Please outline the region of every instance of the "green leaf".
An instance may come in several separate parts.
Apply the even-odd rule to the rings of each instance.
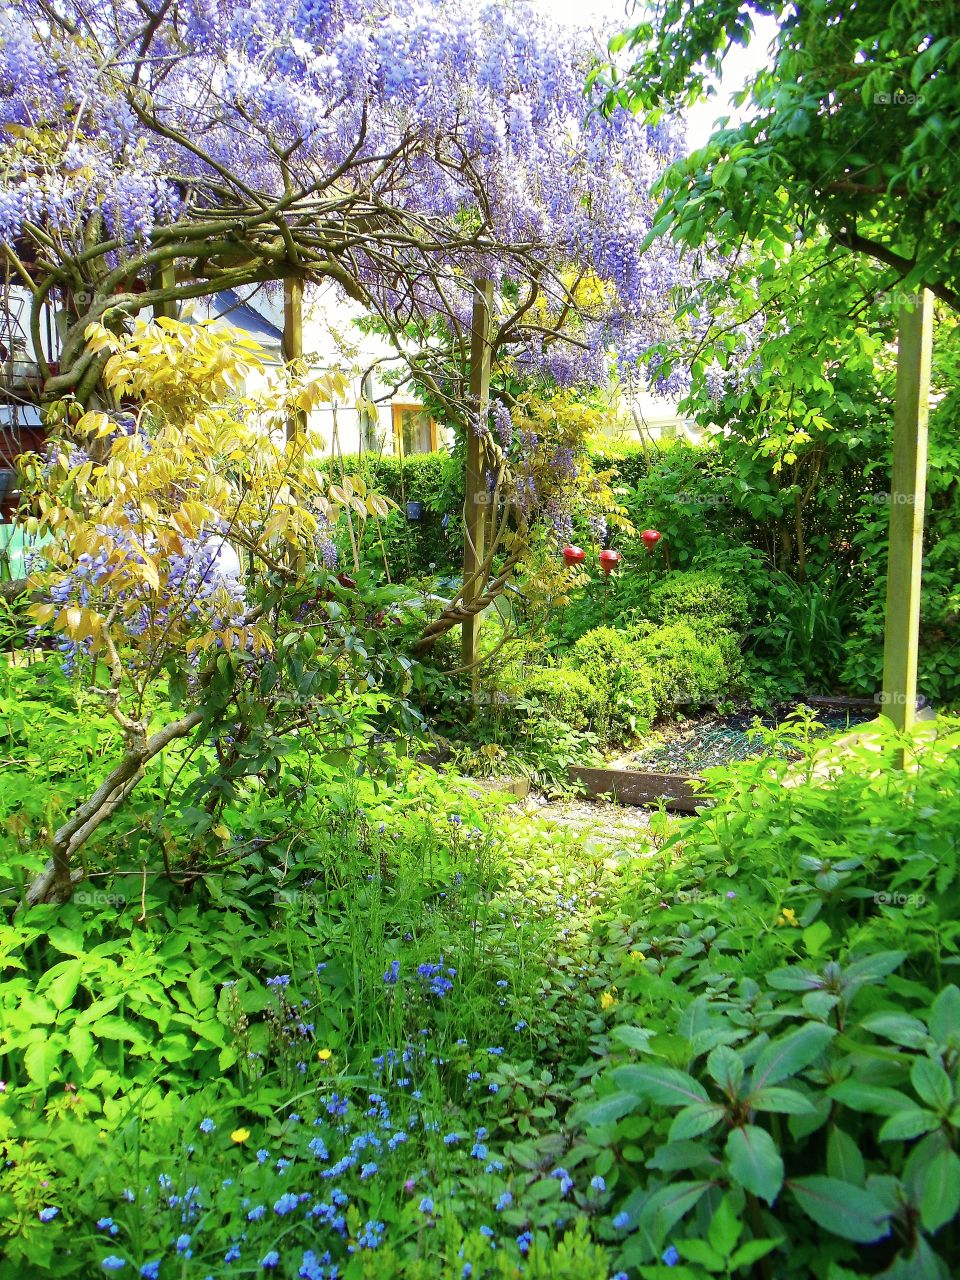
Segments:
[[[918,1195],[921,1220],[925,1230],[932,1233],[953,1219],[960,1209],[960,1159],[940,1133],[924,1139],[912,1153],[904,1172],[904,1180]]]
[[[927,1058],[917,1058],[911,1070],[911,1083],[921,1100],[942,1113],[949,1111],[953,1101],[953,1087],[947,1074],[939,1064]]]
[[[744,1125],[733,1130],[728,1137],[725,1153],[729,1169],[733,1177],[747,1190],[772,1205],[783,1183],[784,1170],[783,1161],[771,1136],[763,1129],[753,1125]]]
[[[670,1127],[669,1136],[670,1142],[697,1137],[711,1129],[727,1115],[727,1108],[723,1104],[706,1102],[694,1104],[681,1110],[674,1119]]]
[[[593,1102],[579,1105],[575,1113],[576,1122],[586,1127],[594,1127],[612,1123],[633,1111],[639,1106],[640,1100],[635,1094],[617,1092],[605,1096]]]
[[[827,1172],[829,1176],[860,1187],[864,1185],[866,1173],[864,1161],[857,1145],[847,1132],[836,1126],[830,1126],[827,1142]]]
[[[855,1111],[888,1116],[913,1107],[913,1102],[907,1095],[893,1089],[872,1085],[852,1079],[847,1079],[827,1089],[827,1096]]]
[[[808,1098],[794,1089],[783,1087],[771,1087],[761,1089],[749,1095],[748,1102],[753,1109],[763,1111],[795,1115],[814,1114],[816,1109]]]
[[[776,1083],[798,1073],[818,1058],[835,1033],[834,1029],[819,1023],[807,1023],[766,1046],[758,1058],[753,1070],[751,1092]]]
[[[938,1043],[946,1045],[952,1041],[956,1042],[960,1032],[960,990],[954,985],[949,985],[941,991],[931,1007],[928,1021],[930,1033]]]
[[[878,1134],[879,1141],[910,1140],[933,1131],[940,1127],[940,1118],[932,1112],[917,1107],[893,1114],[881,1127]]]
[[[72,959],[56,965],[46,973],[38,987],[53,1003],[58,1012],[65,1010],[72,1002],[84,970],[84,961],[80,959]]]
[[[831,929],[824,921],[819,920],[803,929],[802,936],[808,954],[815,958],[822,950],[825,944],[831,935]]]
[[[757,1239],[749,1241],[736,1250],[730,1260],[729,1269],[732,1274],[740,1268],[749,1267],[767,1255],[783,1243],[784,1237],[769,1239]]]
[[[649,1052],[649,1041],[655,1032],[638,1027],[627,1025],[618,1025],[611,1032],[611,1038],[617,1040],[628,1048],[641,1052]]]
[[[679,1220],[695,1206],[713,1183],[701,1180],[693,1182],[676,1182],[657,1190],[645,1200],[639,1216],[639,1222],[653,1237],[658,1247],[662,1244],[668,1234]]]
[[[729,1257],[741,1235],[742,1225],[740,1217],[734,1209],[731,1196],[728,1192],[721,1200],[711,1220],[708,1232],[708,1239],[711,1245],[725,1258]]]
[[[96,1048],[95,1040],[88,1029],[82,1026],[72,1025],[67,1035],[67,1041],[71,1054],[82,1074],[94,1056]]]
[[[862,1028],[873,1034],[892,1041],[905,1047],[922,1048],[930,1038],[923,1022],[918,1019],[905,1014],[890,1012],[878,1012],[865,1017],[861,1023]]]
[[[692,1239],[678,1241],[676,1247],[681,1256],[688,1261],[698,1264],[711,1272],[721,1272],[725,1270],[724,1258],[704,1240]]]
[[[55,1038],[46,1036],[27,1047],[24,1054],[24,1065],[30,1080],[41,1088],[46,1089],[56,1068],[62,1052],[62,1047]]]
[[[875,982],[887,976],[901,964],[908,954],[902,951],[892,951],[890,952],[880,952],[865,956],[853,962],[843,970],[841,982],[845,988]]]
[[[66,929],[57,927],[50,930],[47,934],[47,941],[57,950],[74,957],[83,957],[86,952],[86,945],[82,935]]]
[[[707,1059],[706,1066],[708,1073],[718,1086],[731,1097],[736,1097],[744,1076],[744,1064],[739,1054],[727,1045],[720,1045],[713,1049]]]
[[[685,1106],[695,1102],[708,1102],[708,1095],[702,1086],[688,1074],[671,1068],[645,1064],[637,1064],[616,1068],[609,1074],[620,1089],[647,1098],[661,1106]]]
[[[789,1181],[787,1185],[803,1211],[817,1224],[833,1234],[860,1243],[871,1243],[890,1234],[889,1219],[891,1212],[878,1197],[862,1188],[833,1177],[813,1176]]]

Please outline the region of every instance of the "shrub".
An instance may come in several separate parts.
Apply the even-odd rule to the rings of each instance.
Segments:
[[[658,710],[661,714],[682,706],[696,707],[719,700],[727,690],[735,674],[738,651],[735,635],[715,625],[714,619],[706,617],[694,625],[680,620],[645,630],[634,643],[633,650],[639,663],[649,671],[652,689]]]
[[[611,733],[623,732],[634,733],[649,725],[658,713],[652,674],[644,665],[636,648],[633,634],[610,627],[599,627],[590,631],[575,644],[565,664],[584,675],[594,688],[605,690],[608,706],[605,725]]]
[[[716,569],[696,569],[672,574],[660,581],[650,590],[646,603],[647,617],[662,622],[677,620],[689,621],[711,619],[716,626],[735,631],[744,631],[748,625],[751,601],[745,588]]]
[[[548,716],[562,721],[574,729],[584,729],[592,722],[602,717],[606,710],[607,698],[582,671],[568,668],[545,668],[532,672],[526,679],[523,692],[526,699],[540,704]]]
[[[658,627],[646,622],[626,631],[604,626],[588,632],[573,647],[566,663],[585,676],[595,689],[605,690],[609,705],[607,723],[611,732],[626,731],[633,734],[657,718],[679,707],[695,707],[719,700],[731,685],[739,666],[739,651],[736,635],[720,626],[710,615],[692,623],[677,620]]]

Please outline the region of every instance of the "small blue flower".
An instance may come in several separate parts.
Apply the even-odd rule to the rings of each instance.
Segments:
[[[485,1236],[487,1238],[491,1238],[495,1235],[493,1228],[487,1225],[481,1225],[479,1229],[481,1235]]]
[[[365,1180],[370,1177],[374,1176],[378,1171],[378,1165],[374,1162],[369,1162],[362,1165],[360,1173],[361,1180]]]
[[[216,1124],[211,1118],[207,1117],[201,1121],[199,1127],[201,1131],[206,1134],[214,1132],[216,1128]]]
[[[293,1211],[298,1206],[298,1198],[295,1194],[287,1192],[283,1194],[275,1203],[273,1207],[275,1212],[278,1216],[282,1216]]]
[[[126,1265],[126,1261],[122,1258],[115,1255],[111,1255],[101,1260],[101,1266],[104,1271],[115,1272],[123,1269]]]
[[[482,1143],[478,1142],[473,1145],[470,1155],[474,1158],[480,1160],[486,1160],[488,1153],[488,1148]]]
[[[473,1273],[473,1268],[471,1263],[468,1262],[464,1264],[461,1275],[461,1280],[471,1280]]]
[[[47,1223],[53,1220],[60,1212],[58,1207],[49,1206],[40,1210],[38,1215],[40,1222]]]
[[[513,1200],[513,1196],[509,1191],[505,1191],[499,1197],[495,1207],[497,1212],[501,1212],[512,1204]]]
[[[630,1218],[628,1213],[622,1211],[613,1217],[612,1222],[613,1227],[618,1230],[626,1230],[630,1224]]]
[[[269,987],[273,987],[286,988],[290,982],[290,975],[284,974],[267,979],[266,984]]]
[[[457,1144],[461,1139],[461,1135],[455,1132],[445,1135],[443,1138],[443,1143],[449,1147]]]
[[[96,1224],[98,1229],[109,1232],[109,1234],[113,1236],[117,1235],[119,1229],[111,1217],[103,1217],[98,1220]]]
[[[606,1184],[604,1179],[601,1175],[596,1175],[591,1180],[590,1184],[591,1188],[599,1192],[606,1192]]]
[[[523,1030],[527,1028],[527,1023],[524,1019],[520,1019],[514,1026],[514,1030],[518,1032]]]
[[[177,1239],[175,1243],[176,1252],[180,1254],[184,1254],[188,1257],[192,1256],[189,1250],[191,1239],[190,1234],[182,1233]]]
[[[228,1263],[239,1259],[241,1255],[240,1247],[236,1244],[232,1244],[224,1256],[224,1262]]]
[[[391,962],[390,968],[383,974],[383,980],[386,985],[395,985],[398,980],[400,968],[400,963],[397,959]]]
[[[160,1260],[153,1260],[143,1264],[140,1269],[140,1273],[141,1280],[158,1280],[160,1264]]]
[[[264,1164],[269,1158],[269,1151],[262,1148],[256,1151],[256,1157],[258,1164]]]
[[[260,1221],[264,1216],[266,1211],[264,1205],[257,1205],[247,1213],[247,1219],[250,1221]]]
[[[533,1241],[533,1237],[531,1231],[525,1231],[517,1237],[517,1244],[521,1253],[526,1256]]]
[[[280,1259],[279,1253],[275,1250],[270,1250],[260,1261],[260,1266],[264,1269],[272,1269],[276,1267]]]
[[[434,1201],[429,1197],[423,1197],[420,1202],[419,1207],[420,1212],[426,1214],[432,1214],[434,1211]]]
[[[661,1260],[666,1266],[671,1267],[675,1266],[680,1260],[680,1256],[676,1248],[671,1244],[663,1253]]]

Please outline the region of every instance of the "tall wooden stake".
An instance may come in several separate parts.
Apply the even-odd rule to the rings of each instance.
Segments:
[[[176,275],[175,264],[171,262],[164,265],[155,273],[152,279],[152,287],[156,289],[173,289],[176,284]],[[154,320],[163,317],[175,320],[179,319],[179,303],[174,299],[167,299],[154,304],[153,309]]]
[[[287,363],[301,360],[303,355],[303,281],[297,277],[287,277],[284,282],[284,319],[282,343],[282,354]],[[287,422],[287,438],[291,439],[297,432],[306,430],[307,414],[302,410],[293,410],[289,416]]]
[[[464,605],[469,606],[483,590],[484,582],[468,583],[484,560],[486,516],[489,495],[484,473],[482,441],[470,425],[467,432],[465,490]],[[470,394],[472,411],[482,419],[488,402],[491,361],[490,334],[493,296],[493,283],[478,279],[474,284],[475,293],[471,329],[471,347]],[[462,663],[471,670],[471,684],[475,697],[479,686],[479,676],[477,667],[480,614],[474,614],[462,623]]]
[[[900,308],[892,480],[890,500],[888,572],[885,627],[882,711],[902,732],[913,726],[916,709],[922,556],[927,454],[928,407],[932,343],[932,295],[924,289],[917,305]]]

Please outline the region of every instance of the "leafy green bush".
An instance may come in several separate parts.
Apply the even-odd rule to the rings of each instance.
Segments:
[[[693,625],[685,621],[672,621],[658,627],[641,624],[632,647],[637,659],[650,674],[651,685],[659,714],[681,707],[698,707],[728,697],[738,667],[739,649],[735,635],[716,624],[711,616],[701,618]]]
[[[584,729],[604,714],[607,702],[606,694],[600,691],[582,671],[569,668],[543,668],[532,672],[524,680],[523,692],[525,699],[540,704],[547,716],[560,720],[574,729]]]
[[[909,751],[907,773],[896,768],[897,735],[881,728],[841,753],[804,744],[807,726],[767,736],[770,746],[804,753],[800,766],[771,753],[731,769],[707,771],[717,802],[671,836],[622,902],[622,923],[612,922],[609,936],[622,958],[607,1059],[572,1116],[582,1126],[575,1147],[614,1187],[605,1237],[620,1249],[614,1263],[659,1278],[661,1251],[689,1268],[687,1274],[751,1275],[750,1264],[769,1254],[768,1274],[783,1278],[918,1277],[948,1280],[959,1263],[960,1157],[954,1119],[960,1095],[960,990],[951,980],[960,965],[960,893],[954,832],[960,822],[960,725],[953,720]]]
[[[659,710],[655,695],[653,674],[640,659],[633,634],[610,627],[599,627],[590,631],[576,642],[563,664],[582,674],[594,688],[604,690],[607,703],[607,723],[612,734],[634,734],[649,725],[655,718]]]
[[[751,609],[751,601],[745,585],[713,568],[701,569],[673,573],[660,580],[651,588],[646,601],[646,616],[658,622],[710,620],[718,627],[733,631],[744,631],[748,625]]]

